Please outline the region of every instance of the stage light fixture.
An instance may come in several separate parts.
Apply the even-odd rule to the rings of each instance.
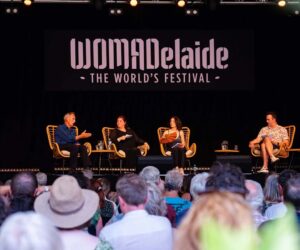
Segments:
[[[112,8],[110,9],[109,10],[109,14],[112,15],[117,15],[115,16],[119,15],[122,15],[123,14],[123,10],[119,8]]]
[[[185,10],[185,14],[189,16],[195,16],[199,15],[199,10],[198,9],[190,8]]]
[[[9,7],[5,9],[6,14],[17,14],[19,12],[18,8],[14,7]]]
[[[279,7],[285,7],[286,5],[286,0],[278,0],[277,4],[278,4]]]
[[[181,8],[185,6],[186,4],[186,0],[177,0],[176,3],[177,1],[177,6]]]
[[[31,6],[33,1],[34,0],[23,0],[23,4],[26,6]]]
[[[130,0],[129,3],[132,7],[135,7],[139,4],[138,0]]]

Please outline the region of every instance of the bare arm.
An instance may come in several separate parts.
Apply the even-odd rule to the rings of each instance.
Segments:
[[[261,137],[258,137],[253,140],[249,142],[249,147],[252,148],[256,145],[255,144],[259,143],[263,140],[262,139]]]

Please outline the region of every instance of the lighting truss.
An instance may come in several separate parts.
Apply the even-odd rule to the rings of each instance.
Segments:
[[[219,4],[222,5],[277,5],[277,1],[275,0],[219,0]],[[92,0],[34,0],[34,4],[90,4],[94,1]],[[145,5],[174,5],[176,1],[172,0],[140,0],[138,4]],[[128,0],[103,0],[104,5],[105,4],[121,4],[128,5]],[[187,6],[196,5],[202,5],[206,3],[208,1],[204,0],[188,0],[186,4]],[[14,4],[23,4],[23,0],[0,0],[0,5],[1,3]],[[300,0],[287,0],[287,5],[300,5]]]

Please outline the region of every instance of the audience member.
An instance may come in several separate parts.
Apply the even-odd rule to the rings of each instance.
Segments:
[[[124,217],[120,220],[110,225],[106,226],[102,229],[99,237],[101,242],[108,242],[112,245],[113,249],[124,250],[122,249],[139,250],[141,249],[146,250],[160,249],[167,250],[172,249],[172,231],[170,223],[166,218],[161,216],[149,215],[145,209],[145,205],[147,198],[147,184],[143,178],[134,174],[129,174],[120,178],[117,183],[116,187],[122,212],[124,213]],[[96,249],[102,249],[100,246]]]
[[[203,249],[201,238],[202,232],[207,222],[215,221],[220,226],[226,226],[231,229],[242,230],[249,228],[253,228],[253,224],[250,207],[247,204],[243,197],[235,193],[224,191],[225,192],[217,191],[213,192],[204,193],[200,196],[199,196],[178,228],[175,235],[174,250],[196,250]],[[233,241],[237,240],[233,237],[226,239]],[[238,246],[242,249],[244,247]],[[229,250],[228,248],[223,250]]]
[[[45,217],[39,214],[32,212],[18,212],[8,217],[1,227],[0,230],[0,250],[64,250],[64,249],[60,235],[54,225]]]
[[[164,193],[165,199],[167,204],[172,206],[174,209],[176,213],[176,226],[178,226],[182,218],[183,218],[190,207],[191,206],[191,202],[186,200],[179,197],[179,192],[181,189],[183,181],[183,175],[176,170],[172,170],[168,171],[165,177],[165,195]]]
[[[8,205],[5,199],[1,194],[0,197],[0,228],[2,224],[3,223],[7,216],[8,209]]]
[[[265,217],[267,217],[267,219],[274,219],[283,217],[286,214],[287,210],[286,206],[284,202],[284,198],[283,196],[283,201],[273,205],[266,209],[265,213]],[[289,179],[297,174],[297,173],[295,170],[291,169],[285,169],[279,174],[278,178],[278,182],[282,191],[283,195],[286,191],[286,186]]]
[[[209,173],[205,172],[204,172],[196,175],[192,178],[190,188],[190,192],[192,196],[193,200],[195,200],[198,196],[200,194],[205,191],[206,182],[208,177],[209,177]]]
[[[246,187],[248,191],[246,195],[246,200],[252,209],[252,214],[255,224],[257,228],[259,227],[261,223],[262,223],[267,220],[266,219],[262,214],[263,201],[264,199],[263,190],[260,183],[257,182],[253,180],[247,179],[245,182]]]
[[[39,186],[46,186],[47,184],[47,179],[48,181],[47,174],[43,172],[39,172],[37,173],[36,174],[36,178]]]
[[[155,185],[157,185],[161,192],[161,194],[163,194],[165,189],[164,188],[164,182],[161,178],[159,169],[153,166],[145,166],[139,174],[147,183],[155,183]],[[172,227],[176,227],[176,213],[174,209],[171,205],[167,204],[166,205],[166,216],[169,220],[172,226]],[[147,203],[151,202],[148,199]],[[152,213],[148,211],[150,214]]]
[[[264,187],[264,204],[262,213],[265,214],[266,209],[271,206],[278,203],[283,201],[283,193],[281,186],[279,185],[278,178],[278,174],[276,173],[272,173],[274,174],[270,174],[266,179]]]
[[[210,175],[207,179],[206,186],[206,191],[216,191],[214,190],[222,191],[226,191],[236,193],[238,193],[245,197],[248,191],[245,185],[245,178],[240,168],[230,163],[223,163],[216,161],[218,162],[214,162],[212,166],[210,171]]]
[[[35,195],[38,185],[37,180],[35,175],[29,172],[22,172],[15,174],[12,179],[11,186],[12,200],[11,198],[9,213],[10,214],[23,211],[28,211],[33,210],[33,205],[35,197]]]
[[[94,250],[99,241],[97,237],[90,235],[87,231],[88,226],[92,217],[95,213],[99,205],[99,197],[93,190],[81,189],[77,181],[73,176],[63,175],[56,179],[51,187],[50,192],[45,192],[36,198],[34,205],[34,208],[36,212],[44,215],[52,221],[56,227],[60,229],[60,233],[64,246],[64,250]]]
[[[297,220],[299,231],[300,229],[300,174],[298,173],[289,179],[286,184],[286,188],[284,190],[284,196],[285,202],[291,203],[294,207],[296,211]]]

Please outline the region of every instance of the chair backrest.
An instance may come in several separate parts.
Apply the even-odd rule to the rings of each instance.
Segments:
[[[55,130],[56,130],[58,126],[56,125],[47,125],[46,130],[49,146],[51,150],[53,150],[55,141]],[[78,135],[78,128],[77,126],[73,126],[74,130],[75,128],[76,136]]]
[[[296,126],[294,125],[287,125],[289,126],[285,126],[285,127],[287,130],[289,138],[289,142],[288,149],[292,148],[295,135],[296,130]]]
[[[105,148],[108,149],[108,141],[110,134],[110,133],[115,129],[111,127],[103,127],[102,130],[102,134],[104,142]]]
[[[185,146],[188,151],[189,147],[190,135],[190,131],[189,127],[185,127],[187,126],[183,127],[182,128],[184,134],[185,142]],[[159,127],[157,131],[158,135],[158,139],[160,140],[160,139],[163,135],[163,133],[167,130],[171,128],[168,127]],[[160,143],[161,150],[163,146],[164,151],[166,150],[165,145],[165,144]]]

